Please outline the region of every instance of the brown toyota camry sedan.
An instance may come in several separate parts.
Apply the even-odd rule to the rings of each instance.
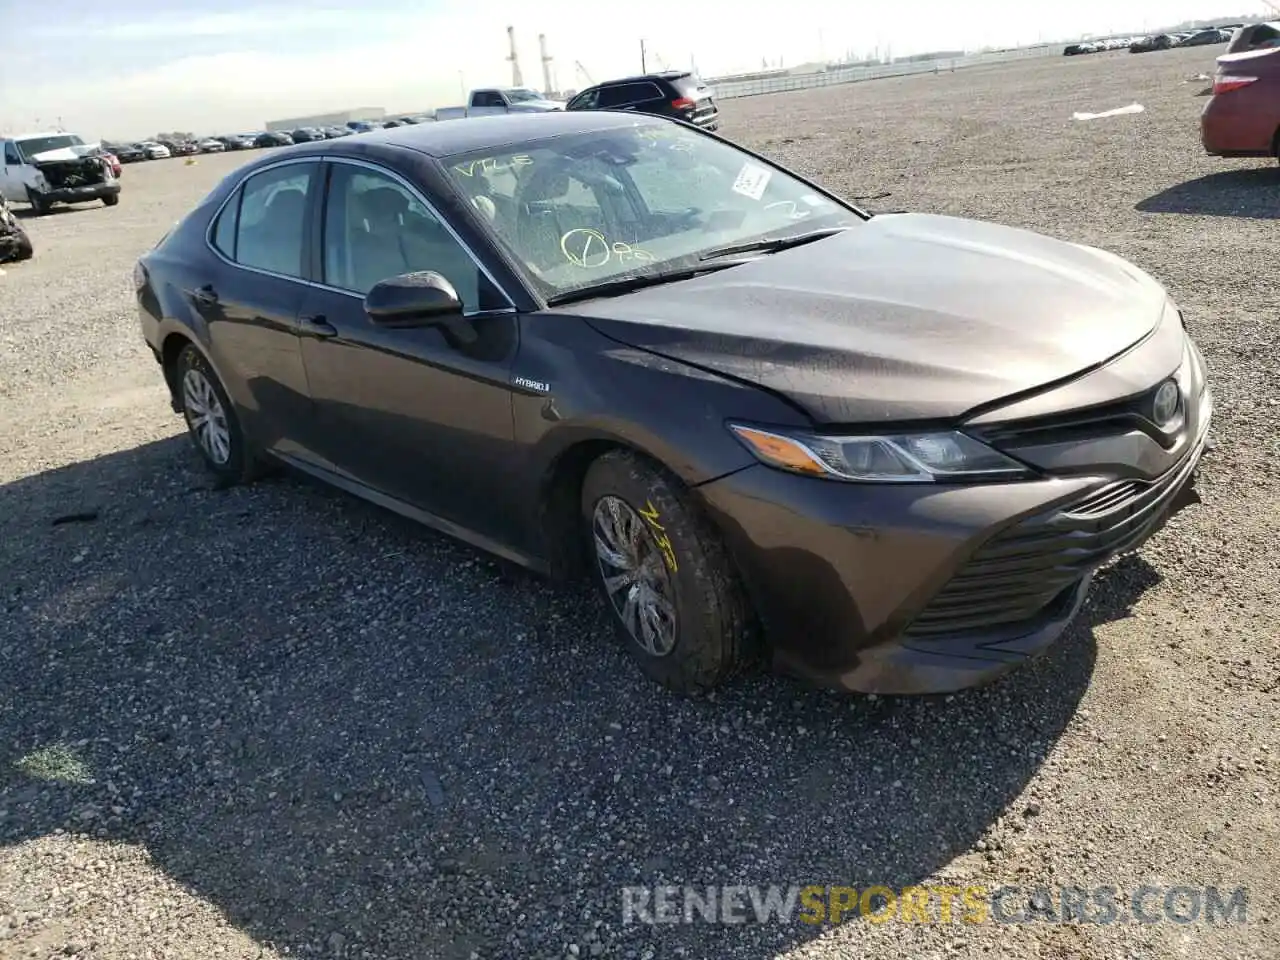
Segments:
[[[226,177],[135,269],[142,333],[209,469],[231,482],[251,479],[267,464],[284,464],[539,572],[593,577],[625,647],[649,676],[680,691],[714,687],[763,648],[786,670],[849,690],[904,693],[949,691],[991,679],[1049,646],[1078,612],[1097,567],[1138,546],[1189,498],[1212,410],[1203,362],[1166,290],[1144,271],[1108,252],[994,224],[925,214],[872,215],[761,156],[687,123],[627,113],[573,111],[409,126],[277,149]]]

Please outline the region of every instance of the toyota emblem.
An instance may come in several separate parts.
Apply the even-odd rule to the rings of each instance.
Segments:
[[[1168,380],[1160,385],[1155,394],[1152,404],[1152,413],[1155,424],[1162,429],[1166,429],[1174,420],[1178,414],[1180,403],[1180,392],[1175,380]]]

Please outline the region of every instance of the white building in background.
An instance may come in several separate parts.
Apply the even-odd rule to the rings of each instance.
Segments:
[[[346,122],[360,120],[373,121],[385,119],[386,115],[384,108],[378,107],[365,107],[310,116],[267,121],[265,129],[269,131],[278,131],[287,132],[304,127],[345,126]]]

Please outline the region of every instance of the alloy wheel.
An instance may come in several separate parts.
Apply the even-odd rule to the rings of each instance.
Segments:
[[[593,542],[606,594],[631,638],[650,656],[663,657],[671,653],[676,644],[677,626],[673,587],[666,562],[645,523],[631,506],[617,496],[603,496],[593,509]]]
[[[199,369],[188,369],[184,376],[183,383],[184,413],[190,429],[204,452],[215,465],[222,466],[227,464],[231,456],[231,434],[225,410],[208,378]]]

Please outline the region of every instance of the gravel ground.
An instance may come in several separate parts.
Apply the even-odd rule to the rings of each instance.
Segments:
[[[38,254],[0,279],[0,956],[169,957],[765,957],[1276,958],[1280,676],[1275,613],[1280,604],[1275,545],[1280,534],[1275,243],[1280,174],[1273,164],[1206,159],[1196,142],[1197,74],[1212,67],[1213,50],[1059,59],[725,102],[726,131],[850,195],[880,195],[868,204],[996,219],[1115,249],[1168,282],[1206,354],[1218,400],[1217,449],[1203,472],[1203,504],[1184,512],[1134,559],[1107,570],[1075,630],[1045,658],[993,687],[953,697],[913,700],[840,697],[762,675],[700,703],[677,699],[644,682],[616,649],[591,597],[553,588],[339,494],[287,477],[245,489],[213,490],[179,431],[135,327],[130,266],[194,200],[241,160],[235,155],[129,166],[120,207],[84,207],[28,222]],[[623,926],[619,886],[640,883],[918,883],[1248,886],[1247,925],[878,925]],[[1146,114],[1075,123],[1070,116],[1138,100]]]

